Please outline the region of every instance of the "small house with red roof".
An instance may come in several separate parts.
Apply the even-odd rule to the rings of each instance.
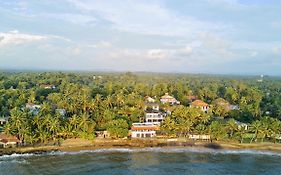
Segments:
[[[20,140],[15,136],[5,134],[1,133],[0,136],[0,145],[3,145],[1,146],[5,148],[8,147],[13,147],[20,143]]]
[[[159,130],[159,126],[155,125],[152,123],[133,123],[131,129],[131,137],[134,138],[151,138],[156,137],[156,130]]]
[[[191,103],[191,107],[195,107],[201,109],[202,111],[207,112],[209,109],[209,104],[206,103],[201,100],[196,100]]]

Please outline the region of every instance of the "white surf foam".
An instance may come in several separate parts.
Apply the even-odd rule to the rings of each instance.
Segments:
[[[280,156],[281,158],[281,154],[276,152],[268,151],[250,150],[246,149],[240,150],[224,149],[220,149],[198,148],[177,148],[173,147],[169,148],[158,147],[154,147],[152,148],[109,148],[90,150],[72,151],[74,152],[55,151],[39,154],[32,154],[28,153],[24,154],[16,154],[6,155],[0,156],[0,161],[3,160],[21,158],[25,158],[35,156],[57,156],[70,155],[74,155],[92,153],[115,153],[113,152],[122,153],[130,153],[147,152],[151,152],[170,153],[194,153],[211,154],[215,154],[213,155],[220,154],[237,154],[243,155],[241,154],[250,155],[259,155],[276,156]]]
[[[0,156],[0,160],[3,159],[11,159],[15,158],[28,157],[34,156],[36,154],[28,153],[21,154],[13,153],[15,154],[7,155]]]
[[[95,153],[111,153],[115,152],[124,153],[131,153],[146,152],[150,152],[171,153],[192,153],[213,154],[239,154],[258,155],[279,156],[281,157],[281,154],[279,153],[274,152],[270,151],[247,150],[248,149],[240,150],[222,149],[218,150],[206,148],[171,148],[156,147],[152,148],[111,148],[105,149],[87,150],[83,150],[75,152],[63,152],[59,151],[48,153],[45,154],[50,155],[74,155],[78,154]]]

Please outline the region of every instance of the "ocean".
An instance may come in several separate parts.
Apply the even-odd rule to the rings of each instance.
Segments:
[[[87,175],[137,175],[174,175],[178,174],[197,175],[235,175],[239,174],[244,175],[276,175],[281,174],[281,154],[271,152],[267,152],[248,150],[219,150],[192,148],[154,148],[132,149],[119,149],[99,149],[90,151],[68,152],[54,152],[39,154],[17,154],[0,156],[0,174],[3,175]]]

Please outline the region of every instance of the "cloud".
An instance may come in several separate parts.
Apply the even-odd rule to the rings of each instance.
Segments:
[[[99,54],[101,57],[113,59],[113,60],[117,61],[121,59],[130,59],[134,58],[135,60],[140,58],[145,55],[145,51],[137,49],[126,49],[114,48],[109,51],[103,52],[100,54]],[[145,58],[144,56],[143,58]]]
[[[251,52],[250,53],[250,57],[254,57],[258,56],[259,53],[257,51],[253,51]]]
[[[108,21],[112,24],[111,26],[116,29],[123,31],[132,32],[141,34],[152,35],[179,36],[191,36],[196,33],[204,31],[220,31],[232,27],[225,24],[215,22],[211,22],[200,20],[190,16],[180,14],[167,8],[158,1],[135,1],[125,0],[120,2],[115,0],[103,1],[93,1],[85,0],[81,1],[75,0],[69,0],[69,2],[78,8],[82,12],[87,14],[98,15],[106,21]]]
[[[55,60],[48,66],[56,66],[63,69],[68,66],[75,69],[80,65],[79,69],[104,66],[109,68],[139,70],[157,69],[161,71],[163,66],[168,71],[172,70],[208,72],[217,67],[224,68],[224,72],[237,71],[239,66],[243,64],[246,69],[250,62],[254,70],[256,65],[272,60],[280,66],[281,45],[279,32],[280,26],[280,3],[273,3],[257,1],[225,0],[178,1],[152,0],[74,0],[48,1],[25,1],[21,4],[15,1],[0,2],[0,14],[3,18],[1,27],[3,31],[0,35],[0,53],[1,65],[10,64],[21,64],[16,60],[21,60],[22,64],[38,66],[34,63],[40,56],[41,60]],[[15,28],[21,31],[9,31]],[[271,13],[262,13],[269,10]],[[270,67],[267,71],[271,71]]]
[[[280,55],[281,55],[281,45],[277,46],[274,46],[272,49],[273,54]]]
[[[108,48],[112,47],[112,43],[108,41],[101,41],[89,47],[100,48]]]
[[[152,50],[148,50],[147,53],[147,57],[153,59],[163,59],[167,57],[167,53],[163,50],[159,49],[150,49]]]
[[[187,46],[181,49],[179,49],[175,51],[177,55],[182,56],[190,56],[193,52],[193,48],[191,46]]]
[[[235,55],[233,51],[231,51],[231,49],[232,43],[229,41],[217,35],[210,33],[202,33],[200,36],[200,40],[202,43],[201,49],[206,49],[209,53],[214,54],[220,56],[224,58],[231,58],[235,57]]]
[[[29,34],[23,33],[18,32],[17,30],[15,30],[8,32],[4,33],[0,33],[0,47],[10,46],[23,44],[26,43],[34,42],[46,39],[48,38],[46,36],[38,35]]]
[[[105,58],[106,57],[114,59],[114,60],[127,59],[146,62],[147,61],[159,62],[168,61],[178,61],[179,59],[188,57],[192,55],[193,53],[193,49],[192,47],[187,45],[188,46],[171,49],[166,49],[162,48],[162,49],[157,48],[151,49],[134,49],[122,48],[112,47],[110,51],[107,50],[103,52],[100,56]]]
[[[224,8],[229,10],[233,10],[237,11],[238,10],[245,9],[247,6],[246,5],[239,2],[237,1],[239,0],[205,0],[211,5],[219,6],[220,8]]]
[[[124,71],[124,70],[128,71],[147,71],[158,72],[173,71],[177,69],[181,64],[173,58],[172,54],[174,50],[164,49],[139,49],[117,48],[113,48],[108,51],[103,51],[105,52],[95,54],[94,58],[92,62],[97,62],[97,60],[103,60],[99,62],[103,67],[107,66],[107,68],[111,68],[115,70]]]
[[[281,21],[274,21],[270,23],[271,27],[278,29],[281,29]]]
[[[95,51],[100,51],[104,50],[108,51],[108,49],[114,49],[112,43],[108,41],[102,41],[95,43],[97,44],[92,44],[82,43],[74,42],[72,41],[70,46],[69,46],[67,50],[72,50],[68,53],[75,55],[82,55],[86,53],[84,52],[90,53],[88,52],[93,52],[93,49],[94,47]]]
[[[80,14],[72,13],[40,13],[35,15],[38,17],[41,17],[50,20],[55,20],[64,21],[75,24],[79,25],[83,25],[94,24],[98,22],[98,19],[93,15]]]

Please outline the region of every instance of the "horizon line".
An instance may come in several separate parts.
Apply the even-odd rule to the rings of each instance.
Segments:
[[[201,72],[186,72],[178,71],[180,72],[174,71],[168,71],[164,72],[154,71],[146,71],[138,70],[134,71],[130,70],[114,70],[106,69],[94,70],[68,69],[50,69],[32,68],[0,68],[0,72],[64,72],[81,73],[85,72],[90,73],[100,73],[125,73],[129,72],[134,73],[138,73],[157,74],[179,74],[198,75],[204,75],[223,76],[244,76],[242,77],[249,76],[259,76],[263,75],[264,76],[281,77],[281,75],[270,74],[254,73],[227,73]]]

